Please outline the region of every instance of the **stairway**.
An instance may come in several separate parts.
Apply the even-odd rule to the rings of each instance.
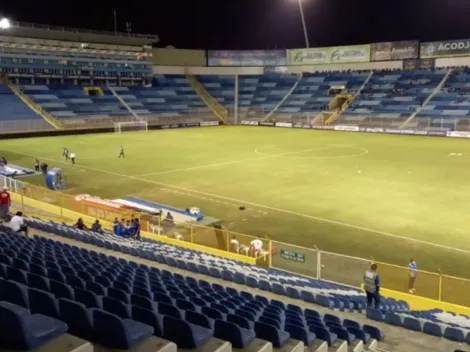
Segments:
[[[138,114],[134,111],[132,109],[124,100],[111,86],[107,86],[108,88],[112,93],[120,102],[129,112],[137,121],[143,121]]]
[[[353,94],[338,94],[328,103],[328,110],[320,112],[316,117],[312,120],[311,125],[320,125],[331,124],[337,119],[341,112],[345,110],[353,99]]]
[[[434,96],[436,94],[440,91],[449,77],[453,70],[449,69],[439,84],[427,98],[419,108],[412,114],[410,116],[400,127],[400,129],[402,129],[408,125],[410,121],[411,121],[420,113],[424,106],[428,104],[429,102]]]
[[[293,86],[279,103],[274,107],[272,111],[267,114],[261,121],[263,122],[269,120],[269,119],[279,108],[287,99],[295,90],[300,82],[303,76],[303,75],[301,72],[298,79]]]
[[[26,94],[21,91],[21,89],[14,84],[5,76],[0,77],[0,82],[8,86],[18,98],[22,100],[30,109],[40,116],[52,126],[58,130],[64,128],[62,123],[51,115],[39,105],[30,99]]]
[[[223,123],[227,123],[228,115],[228,110],[224,107],[213,97],[211,95],[205,88],[197,79],[194,75],[186,74],[186,77],[192,88],[194,89],[201,99],[206,105]]]

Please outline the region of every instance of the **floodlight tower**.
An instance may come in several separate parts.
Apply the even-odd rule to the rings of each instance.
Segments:
[[[298,0],[298,3],[300,11],[302,23],[305,40],[306,48],[309,48],[309,41],[306,24],[304,15],[302,2],[306,0]]]
[[[11,24],[8,18],[3,18],[1,19],[0,20],[0,29],[5,30],[5,29],[9,29],[11,26]]]

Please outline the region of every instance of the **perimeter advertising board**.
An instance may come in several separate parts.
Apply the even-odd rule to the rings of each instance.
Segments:
[[[273,50],[235,51],[208,50],[208,65],[211,66],[285,66],[287,63],[286,50]]]
[[[313,48],[299,49],[294,49],[288,50],[288,61],[289,65],[309,65],[324,64],[347,63],[370,62],[370,52],[371,48],[370,43],[366,45],[345,46],[339,47]]]
[[[389,42],[375,43],[371,44],[371,61],[389,61],[393,60],[414,59],[418,58],[419,54],[419,41],[399,41],[397,42]]]
[[[470,39],[464,39],[460,40],[453,40],[445,41],[431,42],[421,43],[420,48],[420,57],[423,58],[453,57],[462,56],[470,56]]]

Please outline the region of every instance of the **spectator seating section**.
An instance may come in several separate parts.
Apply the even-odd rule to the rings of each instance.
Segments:
[[[359,338],[367,342],[371,334],[360,323],[348,320],[344,321],[333,314],[322,314],[312,309],[303,309],[298,306],[242,291],[160,269],[129,261],[42,237],[30,239],[10,233],[6,236],[0,235],[0,301],[6,301],[33,312],[39,309],[45,316],[57,316],[68,324],[72,333],[97,343],[116,348],[129,348],[152,334],[171,340],[181,347],[195,348],[214,336],[230,341],[235,346],[247,346],[255,337],[272,342],[274,346],[282,347],[292,336],[309,344],[317,338],[332,344],[339,338],[346,335],[349,343]],[[29,281],[30,273],[43,278],[42,291],[32,287],[38,280]],[[15,281],[22,272],[22,283]]]
[[[234,108],[235,92],[235,77],[230,75],[199,75],[195,77],[204,87],[209,93],[213,97],[223,106],[229,110]]]
[[[38,115],[26,104],[6,85],[0,83],[0,120],[27,120],[42,119],[42,117]]]
[[[127,110],[106,86],[100,87],[104,95],[89,96],[82,86],[54,84],[55,85],[24,85],[20,87],[33,101],[47,111],[53,116],[57,118],[69,118],[86,117],[91,116],[96,117],[121,116],[130,114]]]
[[[467,67],[453,69],[444,86],[439,92],[435,94],[429,102],[423,108],[417,116],[424,118],[429,118],[430,121],[425,121],[430,128],[444,128],[450,130],[455,129],[454,119],[458,118],[463,120],[459,123],[469,125],[470,119],[470,69]]]
[[[204,253],[151,240],[145,239],[141,242],[124,239],[106,231],[102,234],[81,231],[65,224],[59,224],[51,221],[47,222],[35,218],[27,220],[30,226],[52,233],[121,252],[198,273],[204,274],[256,288],[318,304],[330,308],[362,311],[366,306],[366,299],[363,291],[349,287],[289,273],[275,269],[268,269]],[[408,303],[384,297],[381,302],[381,309],[388,312],[394,312],[408,310]]]
[[[448,70],[442,69],[434,70],[391,70],[375,71],[365,86],[360,93],[341,116],[340,121],[346,117],[355,119],[359,122],[373,118],[378,118],[382,120],[401,118],[403,121],[419,108],[439,84]]]

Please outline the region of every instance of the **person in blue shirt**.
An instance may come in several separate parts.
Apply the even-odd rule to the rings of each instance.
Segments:
[[[416,290],[414,287],[415,282],[417,274],[417,265],[414,259],[412,257],[407,267],[408,269],[408,277],[409,279],[408,284],[408,288],[410,293],[413,294],[417,291]]]
[[[114,234],[117,234],[119,226],[119,221],[117,217],[116,217],[113,222],[113,228]]]
[[[367,306],[368,308],[372,307],[372,303],[374,303],[374,308],[379,310],[380,304],[380,287],[381,283],[380,282],[380,278],[377,272],[377,266],[375,263],[371,265],[370,269],[365,272],[364,277],[364,287],[367,297]]]

